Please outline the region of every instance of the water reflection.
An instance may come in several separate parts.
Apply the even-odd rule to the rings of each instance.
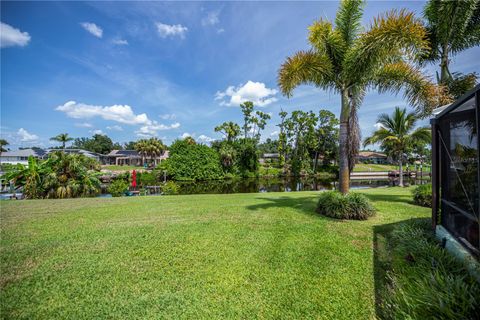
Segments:
[[[222,180],[190,182],[177,182],[180,188],[180,194],[219,194],[242,193],[277,192],[311,191],[322,190],[330,190],[338,188],[336,180],[329,180],[315,178],[263,178]],[[387,179],[373,180],[355,180],[351,181],[351,189],[387,186],[392,186],[394,181]]]

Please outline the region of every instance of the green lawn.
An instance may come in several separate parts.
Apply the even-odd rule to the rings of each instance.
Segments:
[[[227,318],[370,319],[375,317],[375,304],[379,272],[375,266],[373,248],[375,228],[413,218],[429,216],[431,210],[411,205],[410,189],[382,188],[361,191],[373,200],[378,212],[377,216],[367,221],[339,221],[317,215],[314,211],[318,192],[253,194],[166,196],[56,200],[7,201],[1,202],[1,245],[0,306],[1,318],[47,319],[138,318],[199,319]]]
[[[102,169],[104,169],[114,171],[126,171],[139,170],[143,170],[144,168],[140,166],[121,165],[102,165]]]
[[[381,172],[386,171],[399,170],[399,169],[398,165],[393,165],[373,164],[369,164],[359,163],[355,165],[353,172]],[[430,167],[425,165],[424,164],[423,170],[424,172],[428,172],[430,171]],[[414,170],[415,166],[410,165],[408,170]],[[404,165],[404,170],[406,170],[406,168]]]

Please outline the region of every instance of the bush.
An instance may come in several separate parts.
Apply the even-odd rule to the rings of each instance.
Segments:
[[[422,223],[406,223],[392,231],[391,238],[392,255],[394,258],[388,274],[389,287],[385,295],[386,299],[381,306],[384,318],[391,319],[477,319],[477,312],[480,308],[480,285],[467,271],[463,264],[445,250],[441,248],[430,230],[429,221]]]
[[[179,187],[175,182],[171,181],[168,181],[162,185],[161,189],[163,194],[168,195],[175,195],[179,193]]]
[[[422,206],[428,207],[432,207],[432,185],[430,184],[424,184],[415,187],[412,192],[413,194],[413,200],[415,204]]]
[[[375,210],[367,198],[363,195],[355,193],[351,193],[344,195],[336,191],[326,191],[321,193],[317,206],[317,212],[326,216],[339,219],[344,219],[365,220],[375,214]]]
[[[128,183],[122,179],[116,179],[109,185],[107,190],[112,196],[113,197],[119,197],[123,195],[128,189]]]
[[[220,158],[217,152],[213,149],[205,145],[192,144],[184,140],[178,140],[173,143],[169,149],[170,153],[169,158],[165,161],[161,168],[166,170],[169,176],[176,180],[211,180],[223,178],[223,171],[220,162]]]

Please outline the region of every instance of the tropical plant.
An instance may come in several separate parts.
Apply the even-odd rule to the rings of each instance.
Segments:
[[[54,137],[50,138],[50,140],[60,142],[62,145],[62,149],[65,149],[66,143],[70,141],[75,140],[73,138],[69,137],[68,133],[61,133]]]
[[[449,86],[457,80],[469,81],[471,88],[475,85],[476,76],[473,76],[473,86],[472,85],[472,74],[466,75],[466,79],[459,75],[455,76],[449,69],[450,58],[462,51],[480,44],[480,0],[474,0],[448,1],[440,0],[429,0],[424,9],[424,16],[426,20],[427,35],[431,45],[431,49],[425,57],[426,60],[433,62],[440,62],[440,76],[437,72],[437,78],[439,83]]]
[[[180,187],[173,181],[166,181],[161,187],[162,193],[165,195],[175,195],[179,193],[180,189]]]
[[[221,132],[225,137],[226,138],[227,142],[233,142],[239,135],[241,130],[239,125],[238,124],[231,121],[229,122],[225,122],[214,128],[215,132]]]
[[[374,215],[375,213],[375,209],[364,195],[356,193],[343,194],[337,191],[326,191],[321,193],[317,205],[317,212],[326,216],[338,219],[342,219],[365,220]]]
[[[381,114],[378,118],[377,122],[380,128],[364,140],[364,146],[372,144],[379,143],[383,151],[384,151],[398,161],[399,165],[399,186],[403,186],[403,163],[406,155],[414,146],[418,146],[420,143],[427,144],[431,142],[431,133],[430,128],[426,127],[414,128],[418,119],[414,112],[407,113],[406,109],[396,107],[392,116],[385,114]]]
[[[422,184],[424,185],[419,185],[414,188],[412,192],[413,196],[413,200],[415,204],[422,206],[428,207],[432,207],[432,198],[433,200],[432,191],[432,185],[430,184]]]
[[[312,49],[299,52],[288,58],[279,70],[278,83],[284,95],[291,96],[294,89],[301,84],[312,84],[323,89],[329,89],[340,94],[341,100],[339,144],[340,191],[345,194],[349,189],[349,173],[353,165],[353,155],[358,151],[359,141],[359,130],[357,118],[357,111],[361,104],[367,88],[374,88],[381,92],[389,91],[397,93],[403,89],[404,94],[412,106],[423,112],[433,109],[438,103],[438,88],[429,81],[413,63],[418,56],[428,50],[428,42],[426,38],[426,31],[419,19],[415,18],[414,14],[403,10],[393,10],[375,19],[368,30],[362,31],[361,21],[363,14],[364,2],[359,0],[346,0],[341,2],[335,21],[335,28],[330,21],[321,19],[310,26],[309,41]]]
[[[13,169],[5,175],[6,179],[12,181],[16,187],[22,187],[25,197],[29,199],[44,198],[70,198],[82,196],[92,196],[96,194],[100,191],[100,182],[95,171],[89,169],[92,165],[90,159],[80,154],[68,154],[61,152],[52,152],[47,160],[41,161],[33,157],[29,157],[27,166],[19,164]]]

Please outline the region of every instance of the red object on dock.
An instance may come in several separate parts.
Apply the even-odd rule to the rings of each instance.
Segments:
[[[134,188],[136,188],[137,184],[136,179],[136,170],[133,170],[132,173],[132,182],[131,186]]]

